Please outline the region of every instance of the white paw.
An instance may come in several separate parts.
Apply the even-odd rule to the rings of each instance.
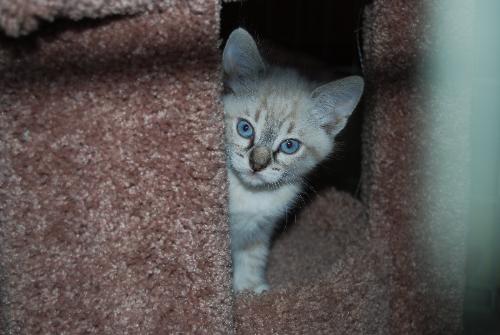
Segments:
[[[245,291],[251,291],[256,294],[260,294],[265,291],[269,291],[270,287],[269,286],[266,282],[251,282],[247,281],[247,282],[246,282],[237,281],[233,282],[234,291],[237,293]]]
[[[253,288],[253,292],[257,294],[260,294],[264,292],[265,291],[269,291],[270,286],[266,283],[263,283]]]

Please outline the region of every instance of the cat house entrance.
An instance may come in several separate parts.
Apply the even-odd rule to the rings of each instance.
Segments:
[[[287,110],[281,103],[283,95],[298,101],[303,92],[287,86],[287,81],[282,80],[278,86],[267,86],[264,80],[258,82],[258,87],[247,78],[257,78],[266,71],[260,56],[272,65],[292,68],[316,84],[308,97],[320,106],[313,92],[333,81],[354,75],[362,75],[359,28],[361,24],[362,1],[342,2],[320,1],[249,0],[223,3],[221,17],[221,34],[227,94],[224,101],[227,115],[235,119],[233,132],[238,131],[241,121],[248,121],[238,113],[247,113],[256,100],[262,103],[263,108],[254,108],[253,123],[257,122],[262,109],[267,116],[269,107],[267,99],[257,99],[273,89],[280,93],[280,104],[271,102],[272,106],[281,106],[272,110]],[[362,103],[351,116],[344,129],[336,137],[336,144],[334,152],[311,173],[305,176],[305,194],[294,199],[295,208],[283,207],[282,221],[271,248],[267,270],[267,276],[271,289],[270,294],[277,294],[282,289],[294,291],[304,288],[312,288],[342,273],[351,273],[345,260],[354,255],[360,259],[366,259],[357,246],[361,240],[366,240],[368,231],[364,217],[364,207],[358,198],[361,169],[361,139]],[[246,263],[240,253],[233,252],[233,284],[259,271],[252,268],[240,275]],[[323,102],[334,97],[341,99],[350,96],[344,88],[350,85],[341,84],[342,94],[325,94]],[[252,138],[251,124],[242,123],[238,136]],[[246,222],[247,216],[240,215],[236,221],[232,216],[231,227],[235,230],[244,231],[240,222]],[[230,207],[242,213],[252,204],[248,202]],[[316,109],[303,104],[305,113],[313,113],[320,124]],[[335,285],[327,286],[324,296],[335,293]],[[267,131],[276,126],[260,123],[261,129]],[[283,198],[270,197],[268,203],[274,203]],[[342,122],[340,113],[336,123],[329,123],[334,126]],[[347,105],[339,103],[336,107],[339,111]],[[249,33],[242,30],[234,31],[241,26]],[[257,202],[259,208],[268,208]],[[254,100],[247,98],[254,93]],[[232,241],[238,240],[233,233]],[[239,157],[245,158],[243,150]],[[257,302],[253,308],[260,309]],[[248,101],[248,105],[243,105],[242,101]],[[334,102],[323,107],[333,106]],[[289,92],[298,92],[295,96]]]
[[[282,66],[295,68],[302,74],[310,79],[320,82],[324,82],[354,74],[362,75],[360,60],[360,20],[363,0],[355,0],[347,2],[293,0],[278,0],[272,1],[256,0],[224,2],[221,15],[221,37],[224,45],[230,33],[238,27],[243,27],[255,37],[263,56],[271,63]],[[345,128],[337,137],[335,152],[308,179],[313,192],[332,187],[358,196],[361,168],[361,136],[362,106],[358,106]]]

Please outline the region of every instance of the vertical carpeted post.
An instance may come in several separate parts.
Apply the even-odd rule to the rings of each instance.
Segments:
[[[442,52],[443,42],[439,37],[440,25],[448,19],[443,17],[433,21],[433,13],[449,13],[435,1],[410,2],[397,0],[375,0],[366,8],[363,32],[367,88],[365,118],[363,134],[364,151],[363,170],[363,202],[367,204],[369,222],[377,252],[382,261],[379,270],[387,285],[388,330],[393,334],[460,334],[465,275],[465,234],[467,179],[466,166],[468,158],[467,143],[467,132],[462,132],[469,108],[467,91],[443,90],[442,82],[436,82],[432,73],[435,56]],[[450,158],[451,150],[462,148]]]
[[[1,320],[4,333],[35,334],[112,334],[232,333],[227,221],[225,210],[225,174],[222,137],[223,125],[219,99],[220,84],[218,58],[219,1],[179,1],[159,7],[146,6],[149,12],[80,22],[61,20],[46,25],[24,38],[0,37],[0,178]],[[67,8],[63,7],[58,13],[62,16]]]

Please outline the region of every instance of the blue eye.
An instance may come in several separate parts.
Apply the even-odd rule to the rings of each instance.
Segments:
[[[299,149],[301,144],[298,140],[292,139],[285,139],[280,145],[279,150],[284,153],[289,155],[292,154],[296,153]]]
[[[238,134],[244,138],[251,138],[254,134],[254,130],[250,123],[246,120],[242,119],[240,119],[237,124],[237,130]]]

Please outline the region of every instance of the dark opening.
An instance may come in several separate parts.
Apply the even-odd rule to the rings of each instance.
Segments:
[[[362,74],[359,38],[363,0],[339,1],[324,0],[320,1],[294,0],[248,0],[227,3],[223,4],[221,16],[221,34],[224,44],[230,33],[237,27],[243,27],[254,36],[264,57],[270,62],[277,65],[294,67],[307,77],[322,82],[354,74]],[[359,106],[350,119],[347,126],[337,137],[337,147],[332,157],[319,167],[310,180],[316,191],[333,186],[357,195],[361,170],[361,138],[362,106]]]

